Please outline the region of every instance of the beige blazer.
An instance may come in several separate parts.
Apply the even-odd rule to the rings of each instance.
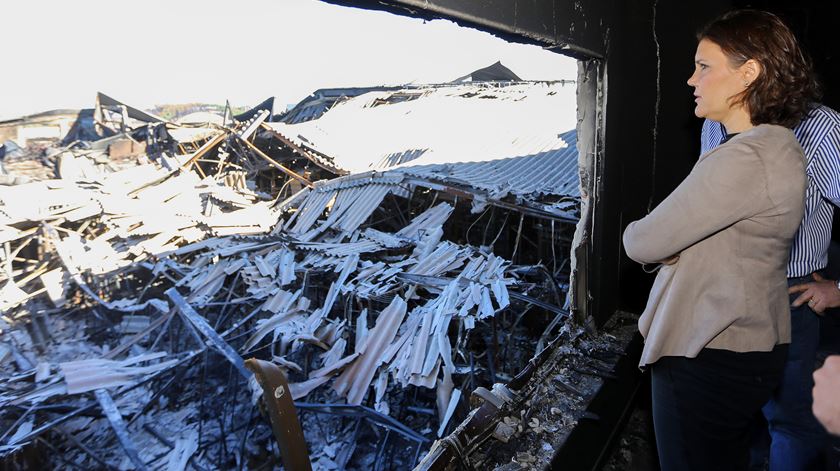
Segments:
[[[790,129],[774,125],[760,125],[734,137],[727,142],[701,156],[689,175],[672,193],[647,216],[630,224],[624,232],[623,241],[628,257],[640,263],[656,263],[676,254],[680,255],[677,264],[661,266],[650,293],[646,307],[639,321],[639,328],[646,341],[639,366],[652,364],[663,356],[695,357],[704,347],[740,352],[772,350],[776,344],[790,343],[790,311],[786,280],[786,267],[793,238],[803,216],[806,181],[804,154]]]

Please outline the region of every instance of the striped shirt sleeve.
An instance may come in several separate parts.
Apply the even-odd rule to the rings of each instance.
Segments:
[[[814,118],[812,133],[820,138],[814,145],[813,156],[809,166],[809,176],[813,180],[823,197],[830,201],[836,206],[840,206],[840,121],[826,119]]]

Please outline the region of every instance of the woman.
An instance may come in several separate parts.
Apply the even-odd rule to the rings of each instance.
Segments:
[[[748,434],[750,423],[780,381],[791,332],[785,270],[792,241],[803,214],[805,184],[804,157],[791,129],[807,112],[816,92],[809,66],[789,29],[774,15],[749,9],[726,13],[705,27],[698,35],[694,72],[687,83],[694,88],[696,116],[721,122],[730,134],[722,145],[701,156],[685,181],[646,217],[629,225],[623,234],[626,253],[637,262],[662,264],[638,326],[646,341],[640,366],[651,368],[654,423],[662,470],[746,470],[748,463]]]

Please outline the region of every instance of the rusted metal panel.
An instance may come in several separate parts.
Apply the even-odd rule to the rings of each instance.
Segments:
[[[280,369],[272,363],[256,359],[247,359],[244,366],[255,373],[257,380],[263,390],[263,397],[268,413],[274,435],[280,449],[284,467],[289,470],[298,471],[312,470],[307,447],[286,377]]]

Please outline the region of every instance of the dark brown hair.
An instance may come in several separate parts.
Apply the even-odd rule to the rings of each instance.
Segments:
[[[742,103],[746,105],[751,116],[752,124],[776,124],[792,128],[805,117],[820,96],[820,88],[812,70],[810,60],[800,48],[793,34],[780,18],[769,12],[745,9],[728,12],[705,26],[697,35],[698,40],[706,39],[718,45],[735,68],[752,59],[761,64],[761,72],[745,91],[734,97],[734,104]]]

